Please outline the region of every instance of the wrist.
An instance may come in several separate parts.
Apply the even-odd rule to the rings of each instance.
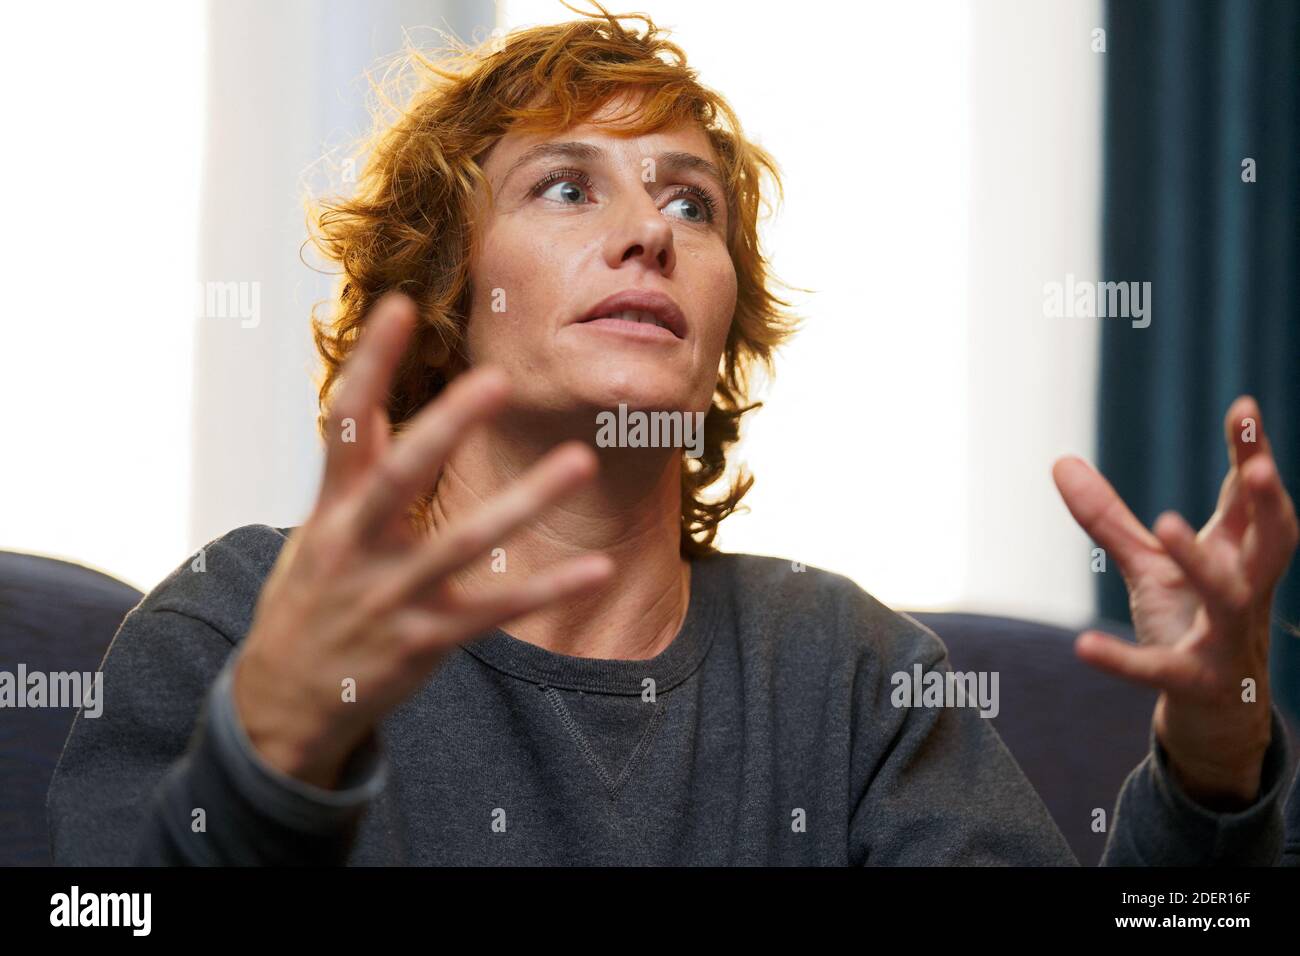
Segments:
[[[1193,801],[1215,812],[1236,812],[1247,808],[1257,800],[1260,794],[1265,759],[1271,742],[1271,720],[1266,720],[1261,726],[1252,726],[1233,738],[1232,746],[1223,748],[1211,757],[1165,746],[1170,774],[1179,786]]]
[[[310,706],[289,704],[265,688],[265,682],[258,680],[258,670],[241,654],[232,671],[231,696],[236,718],[248,741],[260,759],[279,772],[324,789],[335,789],[347,758],[337,744],[337,735],[330,733],[323,719],[316,716]]]
[[[1156,739],[1165,754],[1169,774],[1183,792],[1195,802],[1215,812],[1232,812],[1244,809],[1259,799],[1264,763],[1272,738],[1272,709],[1266,685],[1257,701],[1243,702],[1235,695],[1211,701],[1177,698],[1163,693],[1157,704],[1153,725]]]
[[[1188,768],[1171,757],[1169,761],[1169,771],[1178,785],[1189,798],[1206,809],[1219,813],[1239,812],[1251,806],[1259,797],[1263,766],[1263,761],[1236,769],[1225,770],[1217,768],[1207,771]]]

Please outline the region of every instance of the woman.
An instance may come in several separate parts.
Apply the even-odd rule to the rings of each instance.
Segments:
[[[125,620],[105,661],[105,715],[73,729],[49,801],[55,860],[70,863],[960,864],[1077,862],[1044,807],[990,725],[972,708],[898,703],[894,675],[952,671],[941,641],[841,577],[770,558],[713,552],[713,534],[749,486],[738,477],[717,501],[704,490],[722,477],[745,405],[747,375],[791,330],[755,242],[760,175],[776,168],[647,18],[640,34],[602,18],[522,31],[445,68],[378,137],[355,196],[321,207],[318,243],[343,269],[336,315],[315,328],[326,371],[320,401],[328,457],[316,507],[300,528],[241,527],[163,580]],[[1288,745],[1267,688],[1268,619],[1273,590],[1297,543],[1296,519],[1248,397],[1227,412],[1230,468],[1216,515],[1199,536],[1173,515],[1144,530],[1101,477],[1076,458],[1059,461],[1053,474],[1070,510],[1125,574],[1143,647],[1087,634],[1078,649],[1087,662],[1160,689],[1151,752],[1124,784],[1103,857],[1106,864],[1273,863],[1281,845],[1279,798]],[[602,429],[614,414],[667,413],[666,443]],[[707,413],[696,455],[683,446],[698,413]],[[1255,702],[1242,702],[1244,679],[1256,682]]]

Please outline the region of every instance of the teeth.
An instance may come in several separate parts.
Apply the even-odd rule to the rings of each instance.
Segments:
[[[652,324],[663,328],[667,327],[651,313],[633,310],[623,310],[623,311],[612,313],[601,318],[612,318],[632,322]]]

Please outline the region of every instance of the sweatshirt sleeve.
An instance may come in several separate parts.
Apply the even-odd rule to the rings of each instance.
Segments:
[[[339,865],[345,863],[359,820],[370,800],[384,788],[387,764],[373,737],[353,756],[343,773],[339,789],[327,790],[287,776],[263,761],[247,737],[234,707],[231,684],[236,655],[232,655],[214,682],[188,750],[169,770],[155,793],[132,860],[137,865]],[[196,824],[197,810],[203,809],[203,827]]]
[[[349,762],[340,791],[327,791],[279,774],[259,759],[239,724],[228,685],[239,642],[246,635],[259,591],[284,538],[276,529],[246,525],[205,546],[195,560],[182,564],[125,617],[103,661],[103,706],[98,718],[78,712],[52,780],[46,803],[52,856],[56,865],[290,864],[344,862],[358,821],[369,799],[383,787],[385,764],[374,737]]]
[[[1113,826],[1101,859],[1102,866],[1272,866],[1279,861],[1284,841],[1283,804],[1289,748],[1288,732],[1275,705],[1271,712],[1272,735],[1264,761],[1259,797],[1248,808],[1232,812],[1216,812],[1199,805],[1184,791],[1170,773],[1167,753],[1151,729],[1149,753],[1124,781],[1113,816]]]
[[[866,779],[850,821],[851,857],[864,865],[907,866],[1077,865],[1078,861],[1038,795],[991,724],[973,707],[895,706],[893,675],[902,674],[910,681],[918,662],[923,673],[952,671],[945,647],[938,637],[918,623],[891,612],[888,620],[876,629],[881,638],[859,674],[860,724],[867,714],[871,730],[862,729],[854,746],[854,763],[865,770]]]
[[[1279,866],[1300,867],[1300,770],[1296,771],[1290,790],[1290,794],[1284,810],[1285,842]]]

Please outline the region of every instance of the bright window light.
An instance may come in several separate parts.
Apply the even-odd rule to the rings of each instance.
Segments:
[[[186,545],[197,218],[204,97],[204,4],[160,2],[11,4],[0,37],[0,73],[7,144],[0,157],[7,221],[0,243],[6,273],[0,382],[6,413],[4,468],[0,468],[0,548],[48,554],[100,567],[146,590],[175,566]]]

